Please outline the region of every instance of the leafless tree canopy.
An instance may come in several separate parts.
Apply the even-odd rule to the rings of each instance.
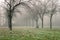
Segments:
[[[21,5],[25,7],[27,12],[28,14],[29,12],[29,16],[30,14],[32,18],[36,23],[36,27],[39,28],[38,21],[40,18],[42,23],[42,29],[44,26],[44,17],[45,15],[49,15],[50,17],[50,27],[52,30],[52,23],[53,15],[60,12],[59,9],[60,11],[60,5],[58,3],[59,0],[30,0],[26,1],[18,0],[4,0],[3,5],[0,6],[3,7],[6,12],[5,13],[6,16],[8,20],[8,25],[11,31],[12,29],[12,20],[13,16],[16,16],[15,12],[16,13],[17,12],[21,14],[22,14],[22,13],[19,8],[20,8]]]

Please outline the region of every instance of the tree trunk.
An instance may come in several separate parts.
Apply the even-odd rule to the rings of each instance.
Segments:
[[[39,28],[38,21],[38,19],[36,19],[36,28]]]
[[[50,29],[52,29],[52,17],[53,15],[51,13],[50,20]]]
[[[44,24],[43,23],[43,16],[42,19],[42,29]]]
[[[8,20],[8,26],[11,31],[12,29],[12,18],[9,17]]]

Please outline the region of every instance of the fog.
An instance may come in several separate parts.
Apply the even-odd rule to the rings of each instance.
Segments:
[[[20,18],[15,18],[15,19],[18,19],[16,20],[16,24],[19,24],[25,26],[27,24],[27,25],[31,25],[31,22],[33,26],[36,23],[34,21],[30,16],[28,16],[27,14],[20,16]],[[60,14],[54,15],[54,17],[53,17],[53,26],[60,26],[60,18],[59,17],[60,17]],[[44,17],[44,24],[45,26],[49,26],[50,22],[49,22],[49,16],[46,16]],[[41,19],[39,19],[39,24],[41,26]],[[35,23],[33,24],[33,22]],[[28,22],[29,21],[29,22]],[[31,21],[32,21],[32,22]],[[29,24],[28,24],[29,23]]]
[[[19,6],[19,8],[16,8],[20,10],[22,14],[18,13],[16,13],[16,17],[14,17],[12,23],[14,24],[12,25],[19,26],[35,26],[36,25],[35,20],[34,20],[32,15],[30,15],[31,13],[30,9],[28,9],[24,6]],[[60,26],[60,13],[58,13],[53,16],[53,20],[52,23],[53,21],[53,26]],[[49,17],[50,19],[49,15],[45,15],[44,18],[44,26],[49,26],[50,22],[49,21]],[[7,25],[7,19],[2,17],[0,17],[0,24],[4,24],[1,26],[6,25]],[[3,10],[5,10],[3,9],[2,10],[1,10],[0,9],[0,15],[4,15],[3,14],[1,14],[6,12],[2,11]],[[41,26],[41,19],[39,19],[39,26]],[[2,19],[2,23],[1,21]],[[27,0],[25,0],[25,1],[26,1]],[[29,10],[29,11],[28,12],[28,10]],[[5,17],[6,16],[4,16],[4,17]],[[0,8],[1,9],[1,7]]]

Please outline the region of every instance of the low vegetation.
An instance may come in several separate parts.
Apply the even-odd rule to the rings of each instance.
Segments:
[[[9,31],[8,29],[0,29],[0,40],[60,40],[60,31],[56,30],[47,30],[43,29],[31,28],[21,28],[15,29],[14,27],[13,31]]]

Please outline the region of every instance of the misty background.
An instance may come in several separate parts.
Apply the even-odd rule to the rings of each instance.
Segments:
[[[33,16],[32,16],[33,14],[32,15],[30,9],[27,8],[28,8],[22,5],[21,5],[19,7],[16,8],[21,11],[21,13],[16,13],[16,17],[13,17],[13,20],[12,20],[13,26],[31,26],[34,27],[36,25],[36,22],[34,21]],[[7,26],[7,19],[4,14],[5,14],[5,10],[2,7],[0,7],[0,26]],[[53,21],[52,21],[53,22],[53,26],[57,26],[57,27],[60,27],[60,13],[58,13],[53,16]],[[49,26],[50,25],[49,19],[51,19],[49,18],[49,15],[46,15],[44,16],[44,26]],[[41,20],[39,19],[39,26],[41,26]],[[32,0],[33,3],[37,3],[37,1],[34,0]],[[28,0],[22,0],[22,1],[28,1]],[[1,1],[0,2],[1,4],[0,5],[2,5]],[[30,5],[32,7],[32,5]],[[60,3],[60,2],[59,2]],[[31,15],[30,14],[31,14]]]

